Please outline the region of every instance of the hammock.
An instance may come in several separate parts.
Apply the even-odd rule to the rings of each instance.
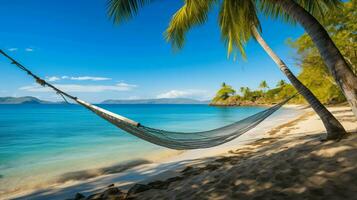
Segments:
[[[133,120],[127,118],[86,102],[59,89],[39,77],[26,68],[1,50],[0,51],[1,54],[10,59],[12,63],[22,70],[26,72],[35,79],[37,83],[44,87],[49,87],[56,92],[67,102],[65,97],[69,98],[88,109],[92,111],[99,116],[121,129],[133,135],[151,143],[165,147],[180,150],[193,149],[208,148],[220,145],[229,142],[257,126],[260,123],[276,111],[283,105],[296,95],[296,94],[281,102],[267,109],[229,125],[219,128],[207,131],[197,132],[178,132],[168,131],[147,127]]]

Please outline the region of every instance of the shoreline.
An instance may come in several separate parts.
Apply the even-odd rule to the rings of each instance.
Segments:
[[[169,170],[176,171],[181,167],[193,160],[203,158],[215,156],[223,154],[239,145],[253,141],[259,138],[264,132],[287,119],[291,119],[302,113],[301,106],[291,106],[284,111],[280,111],[272,116],[271,118],[263,122],[257,127],[238,138],[226,144],[220,146],[207,149],[203,149],[186,151],[167,150],[155,153],[157,155],[150,156],[149,162],[127,168],[124,170],[119,170],[124,166],[117,165],[106,167],[102,169],[98,169],[88,170],[90,173],[85,173],[71,174],[79,180],[73,180],[69,177],[67,177],[68,180],[63,183],[50,184],[39,189],[24,190],[9,194],[5,194],[5,198],[13,198],[26,199],[29,195],[35,197],[43,193],[62,193],[63,195],[59,195],[58,198],[51,197],[51,199],[62,199],[65,197],[70,198],[75,191],[83,189],[90,190],[84,194],[96,192],[107,185],[110,185],[113,181],[120,180],[116,185],[121,185],[123,189],[128,189],[131,185],[124,181],[120,181],[121,178],[126,178],[132,176],[130,181],[133,182],[132,180],[138,181],[149,180],[158,174]],[[146,175],[139,174],[142,171],[154,171]],[[102,183],[95,187],[89,185],[94,183]],[[99,171],[106,171],[107,173],[96,175]]]

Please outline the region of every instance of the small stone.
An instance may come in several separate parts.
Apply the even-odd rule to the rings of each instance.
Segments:
[[[315,195],[320,197],[324,195],[324,190],[321,188],[314,188],[310,189],[311,194]]]
[[[123,192],[121,192],[118,188],[114,187],[110,188],[103,192],[101,196],[102,198],[107,199],[110,197],[115,196],[119,196],[123,194]]]
[[[149,186],[154,189],[167,189],[168,183],[163,181],[157,180],[159,181],[155,181],[148,183]]]
[[[74,200],[80,200],[85,199],[85,196],[83,194],[79,193],[77,193],[74,198]]]
[[[179,181],[183,179],[183,177],[177,176],[175,177],[170,178],[166,181],[170,183],[177,181]]]
[[[183,173],[187,172],[193,169],[192,168],[191,166],[187,166],[184,170],[180,171]]]
[[[126,194],[122,192],[122,191],[115,187],[112,187],[100,193],[93,194],[87,197],[86,200],[124,200],[126,195]]]
[[[101,195],[103,194],[99,193],[95,193],[97,194],[93,194],[87,197],[86,200],[101,200],[102,199]]]
[[[135,184],[134,186],[129,189],[128,194],[128,195],[133,194],[134,194],[146,191],[147,190],[152,189],[152,187],[148,185],[140,184]]]
[[[220,166],[221,165],[212,164],[208,164],[205,168],[205,170],[213,171],[219,168]]]

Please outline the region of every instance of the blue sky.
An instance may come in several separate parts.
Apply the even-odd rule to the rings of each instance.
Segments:
[[[227,59],[226,49],[221,40],[215,12],[211,13],[207,24],[192,29],[187,36],[186,46],[180,52],[173,52],[170,45],[164,41],[163,33],[172,15],[182,4],[182,0],[158,1],[142,9],[139,15],[132,20],[119,26],[113,24],[106,15],[106,0],[51,1],[35,0],[2,0],[0,10],[1,15],[0,30],[0,48],[2,49],[39,75],[46,78],[59,87],[79,97],[92,102],[99,102],[106,99],[126,99],[172,97],[188,97],[198,99],[210,99],[223,81],[237,88],[244,86],[256,88],[261,80],[266,80],[270,86],[274,86],[278,80],[285,79],[283,75],[272,61],[255,41],[249,42],[246,47],[247,55],[247,61]],[[24,73],[13,66],[4,58],[0,57],[1,74],[0,83],[0,96],[22,96],[29,95],[38,97],[42,99],[61,101],[60,97],[49,91],[34,85],[34,81]],[[286,38],[296,38],[304,32],[299,26],[293,26],[280,21],[275,21],[261,17],[263,29],[263,36],[271,46],[289,65],[297,74],[298,70],[294,65],[295,52],[286,43]]]

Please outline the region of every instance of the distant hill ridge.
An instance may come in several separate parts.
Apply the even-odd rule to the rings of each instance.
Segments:
[[[146,99],[124,100],[113,100],[115,99],[106,100],[100,103],[101,104],[207,104],[210,102],[208,101],[202,101],[186,98],[160,98],[158,99]],[[0,104],[60,104],[65,102],[53,102],[49,101],[41,100],[35,97],[29,96],[25,96],[23,97],[0,97]]]
[[[207,104],[210,102],[208,101],[202,101],[186,98],[160,98],[156,99],[145,99],[127,100],[114,100],[112,99],[104,101],[100,104]]]
[[[0,97],[0,104],[57,104],[62,102],[54,102],[41,100],[35,97],[27,96],[23,97]]]

